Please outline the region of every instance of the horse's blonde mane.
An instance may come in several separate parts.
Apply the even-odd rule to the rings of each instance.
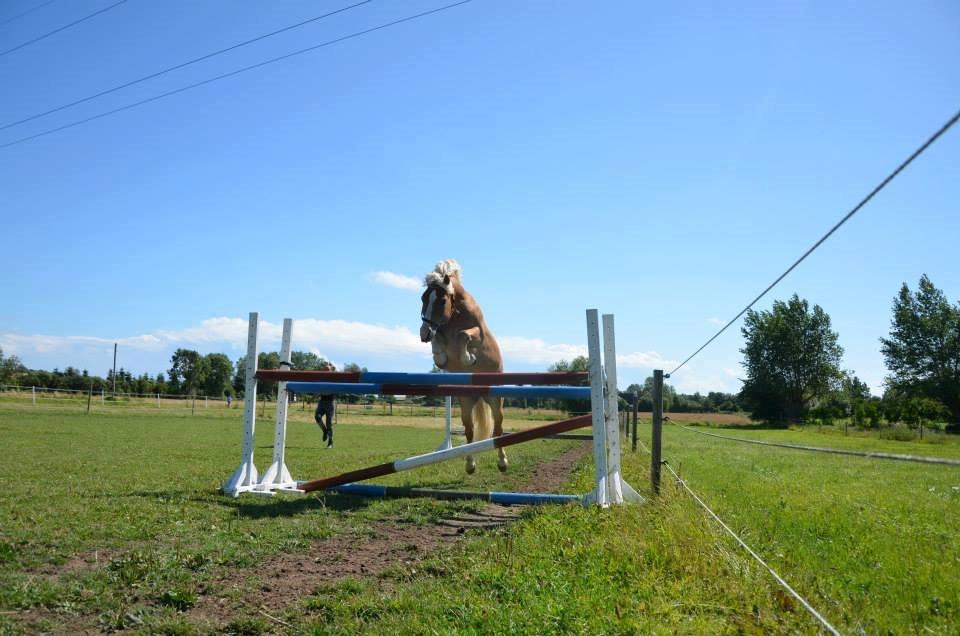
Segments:
[[[461,270],[458,262],[454,259],[447,259],[437,263],[433,271],[427,273],[424,279],[424,283],[427,287],[434,286],[445,289],[449,293],[453,293],[453,285],[452,280],[448,283],[444,285],[444,278],[449,276],[451,279],[455,277],[459,279]]]

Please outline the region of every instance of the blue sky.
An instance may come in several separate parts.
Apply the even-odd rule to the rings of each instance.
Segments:
[[[120,341],[120,364],[136,373],[164,371],[176,346],[241,355],[248,311],[262,314],[265,348],[276,348],[283,317],[299,320],[293,346],[379,370],[429,369],[429,347],[418,342],[419,289],[402,281],[419,278],[440,259],[456,257],[504,350],[508,370],[540,369],[585,350],[585,308],[616,314],[621,387],[681,361],[738,311],[960,107],[960,6],[956,2],[872,3],[670,3],[475,0],[469,4],[307,54],[0,151],[0,233],[5,265],[0,281],[0,346],[34,368],[77,366],[103,375],[112,362],[112,342]],[[879,392],[885,371],[877,340],[888,333],[892,300],[903,281],[913,286],[924,272],[954,301],[960,298],[957,240],[960,235],[960,131],[953,129],[756,307],[796,293],[828,311],[846,352],[844,362]],[[0,59],[0,126],[352,2],[131,1]],[[48,117],[0,131],[1,144],[253,63],[443,5],[419,1],[377,1]],[[742,341],[738,324],[671,379],[682,391],[738,390]],[[0,26],[0,49],[10,48],[113,3],[108,0],[60,0]],[[13,0],[0,5],[0,23],[39,3]]]

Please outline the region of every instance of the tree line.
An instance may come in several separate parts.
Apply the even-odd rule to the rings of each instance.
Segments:
[[[166,371],[151,375],[146,373],[136,376],[121,367],[116,374],[116,392],[123,393],[174,395],[206,395],[212,397],[223,397],[227,395],[242,397],[245,389],[246,355],[233,362],[225,353],[211,353],[204,355],[192,349],[178,348],[171,357],[170,366]],[[114,374],[112,368],[103,376],[92,375],[86,369],[82,370],[69,366],[62,370],[56,369],[52,371],[28,369],[16,355],[5,356],[0,348],[0,384],[65,390],[113,392],[114,388]],[[311,352],[292,351],[291,364],[298,369],[314,370],[328,368],[329,361]],[[260,352],[258,356],[258,368],[275,369],[280,367],[280,356],[278,352]],[[276,383],[260,381],[257,392],[267,395],[276,392]],[[363,371],[367,370],[354,363],[348,363],[342,371]],[[346,401],[354,401],[357,397],[353,396]]]
[[[872,396],[868,386],[851,371],[842,369],[841,360],[843,352],[837,332],[833,331],[829,315],[818,305],[812,305],[795,294],[787,301],[775,301],[770,311],[748,311],[741,331],[745,340],[743,365],[747,374],[738,398],[754,419],[781,424],[814,420],[828,422],[844,417],[861,426],[878,426],[882,420],[905,423],[914,426],[927,422],[948,422],[955,428],[960,420],[960,304],[952,305],[927,276],[923,274],[914,293],[905,282],[893,302],[890,334],[879,339],[888,374],[883,397]]]

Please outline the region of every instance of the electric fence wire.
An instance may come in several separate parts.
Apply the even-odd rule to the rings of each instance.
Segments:
[[[883,459],[921,463],[960,466],[960,459],[953,459],[937,457],[870,451],[863,451],[772,442],[720,435],[680,425],[679,428],[691,432],[730,441],[799,450],[860,457],[875,459]]]
[[[0,22],[0,26],[2,26],[21,18],[42,8],[51,4],[57,0],[48,0],[40,4],[18,14],[4,20]]]
[[[934,134],[905,160],[864,198],[785,271],[725,325],[700,347],[673,369],[666,377],[670,377],[697,355],[710,344],[792,271],[838,229],[871,200],[878,193],[884,188],[911,163],[960,119],[960,111],[958,111]]]
[[[356,38],[403,23],[412,21],[466,4],[473,0],[461,0],[461,1],[409,16],[350,34],[261,62],[254,64],[170,91],[142,100],[125,105],[105,112],[15,140],[4,144],[0,144],[0,149],[16,145],[93,121],[177,94],[271,64],[345,41]]]
[[[75,21],[27,41],[9,49],[0,52],[0,57],[16,51],[63,31],[108,11],[127,2],[127,0],[121,0],[115,3],[86,16]]]
[[[729,534],[759,563],[795,598],[834,636],[840,636],[840,632],[835,628],[807,601],[797,592],[781,577],[723,521],[719,517],[689,486],[673,469],[665,459],[663,464],[674,476],[678,484],[682,486],[709,514],[725,531]]]
[[[164,69],[62,105],[28,117],[2,125],[0,130],[4,130],[66,109],[161,76],[197,63],[294,29],[307,25],[372,2],[372,0],[365,0],[340,9],[307,19],[302,21],[233,45]]]

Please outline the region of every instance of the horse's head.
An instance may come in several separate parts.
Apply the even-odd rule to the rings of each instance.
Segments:
[[[422,323],[420,331],[421,342],[430,342],[438,329],[450,321],[454,313],[454,294],[449,290],[449,276],[445,276],[444,285],[429,285],[421,297],[422,302],[421,315]]]
[[[455,298],[455,287],[453,279],[459,280],[460,272],[460,267],[456,260],[448,259],[437,263],[433,271],[427,273],[424,279],[426,289],[422,296],[422,304],[421,313],[422,323],[420,334],[422,342],[428,342],[432,340],[437,331],[451,320],[455,312],[454,302]]]

